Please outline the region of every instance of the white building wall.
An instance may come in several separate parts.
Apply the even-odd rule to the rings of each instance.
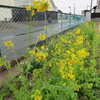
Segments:
[[[23,7],[32,5],[32,2],[35,0],[15,0],[15,6],[19,7]],[[57,8],[54,3],[53,0],[46,0],[49,2],[50,6],[49,12],[50,11],[57,11]]]
[[[97,0],[97,4],[96,11],[94,12],[99,13],[100,13],[100,0]]]
[[[0,0],[0,5],[3,5],[14,6],[14,0]]]
[[[8,21],[12,18],[12,14],[11,9],[0,7],[0,21],[6,21],[4,20]],[[0,5],[15,6],[14,5],[14,0],[0,0]]]
[[[55,6],[55,4],[53,4],[54,3],[53,0],[51,1],[51,0],[47,0],[49,3],[50,4],[50,8],[49,11],[57,11],[57,7]],[[52,2],[53,2],[53,3]]]
[[[96,13],[100,13],[100,9],[96,9]]]

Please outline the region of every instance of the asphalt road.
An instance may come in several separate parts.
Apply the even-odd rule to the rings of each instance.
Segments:
[[[11,62],[15,60],[14,54],[11,52],[9,52],[11,51],[6,49],[8,48],[4,46],[3,43],[7,41],[11,41],[9,40],[13,41],[13,42],[15,45],[16,57],[19,58],[24,54],[26,53],[26,50],[28,42],[28,29],[26,25],[25,27],[18,23],[15,23],[12,25],[16,27],[13,29],[14,28],[10,29],[6,29],[7,26],[8,28],[7,24],[4,25],[5,29],[1,30],[0,33],[0,42],[1,54],[2,56],[6,55],[7,56],[7,60],[9,60]],[[52,36],[52,32],[57,31],[55,30],[59,31],[55,33],[57,34],[60,33],[62,31],[66,30],[79,24],[85,20],[75,20],[77,21],[73,20],[69,21],[70,20],[64,20],[62,21],[58,21],[58,23],[50,24],[46,26],[51,29],[47,31],[47,37],[51,37]],[[39,33],[46,34],[46,31],[43,29],[45,25],[42,26],[32,27],[30,32],[31,37],[30,41],[30,45],[35,44],[33,43],[40,40],[37,39],[37,35],[38,37]]]

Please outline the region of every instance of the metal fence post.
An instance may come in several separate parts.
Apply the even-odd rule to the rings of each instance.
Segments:
[[[45,27],[47,27],[47,16],[46,12],[44,12],[45,18]],[[46,44],[47,42],[47,38],[48,38],[47,34],[47,30],[45,30],[46,32]]]
[[[61,33],[62,35],[63,27],[63,16],[61,11]]]
[[[74,15],[74,28],[75,26],[75,19],[76,21],[75,13]]]
[[[0,57],[2,57],[1,51],[1,47],[2,47],[0,43]],[[3,66],[0,66],[0,71],[2,67]]]
[[[70,13],[69,15],[69,30],[71,25],[70,20]]]

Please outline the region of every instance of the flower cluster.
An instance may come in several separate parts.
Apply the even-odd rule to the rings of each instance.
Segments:
[[[36,61],[43,61],[47,58],[48,54],[48,53],[40,51],[38,53],[34,51],[30,51],[30,54],[34,55],[36,57]],[[41,48],[44,49],[44,47]]]
[[[78,28],[75,33],[78,34],[82,33],[81,32],[81,29],[79,28]]]
[[[49,8],[50,4],[48,3],[49,2],[45,0],[37,1],[35,0],[32,2],[33,6],[32,7],[28,6],[26,8],[27,12],[28,10],[32,12],[31,13],[32,16],[35,15],[35,10],[38,12],[43,12],[47,11],[50,7]]]
[[[2,66],[6,65],[6,61],[5,60],[6,56],[5,56],[1,58],[0,56],[0,66]]]
[[[4,46],[9,47],[13,47],[14,45],[15,44],[11,41],[7,41],[9,42],[4,42]]]
[[[34,9],[37,9],[37,12],[44,12],[48,10],[50,5],[46,0],[43,0],[39,1],[33,1],[34,7]]]
[[[34,98],[34,100],[42,100],[42,96],[40,91],[37,89],[33,95],[31,95],[31,98]]]
[[[46,35],[41,33],[40,34],[37,38],[38,38],[42,41],[46,40]]]
[[[47,53],[39,52],[40,53],[36,53],[36,61],[41,61],[45,60],[48,55]]]

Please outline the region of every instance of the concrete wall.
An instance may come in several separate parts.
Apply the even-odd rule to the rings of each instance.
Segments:
[[[91,21],[91,13],[92,12],[88,11],[86,13],[86,21]]]
[[[100,13],[100,9],[96,9],[96,13]]]
[[[96,22],[100,22],[100,18],[91,18],[91,21]]]
[[[45,21],[34,21],[33,24],[33,26],[40,26],[45,25]],[[48,20],[46,22],[48,26],[48,24],[58,23],[58,20],[52,20],[51,23],[48,22]],[[29,23],[29,21],[22,21],[21,24],[23,24],[28,25]]]

